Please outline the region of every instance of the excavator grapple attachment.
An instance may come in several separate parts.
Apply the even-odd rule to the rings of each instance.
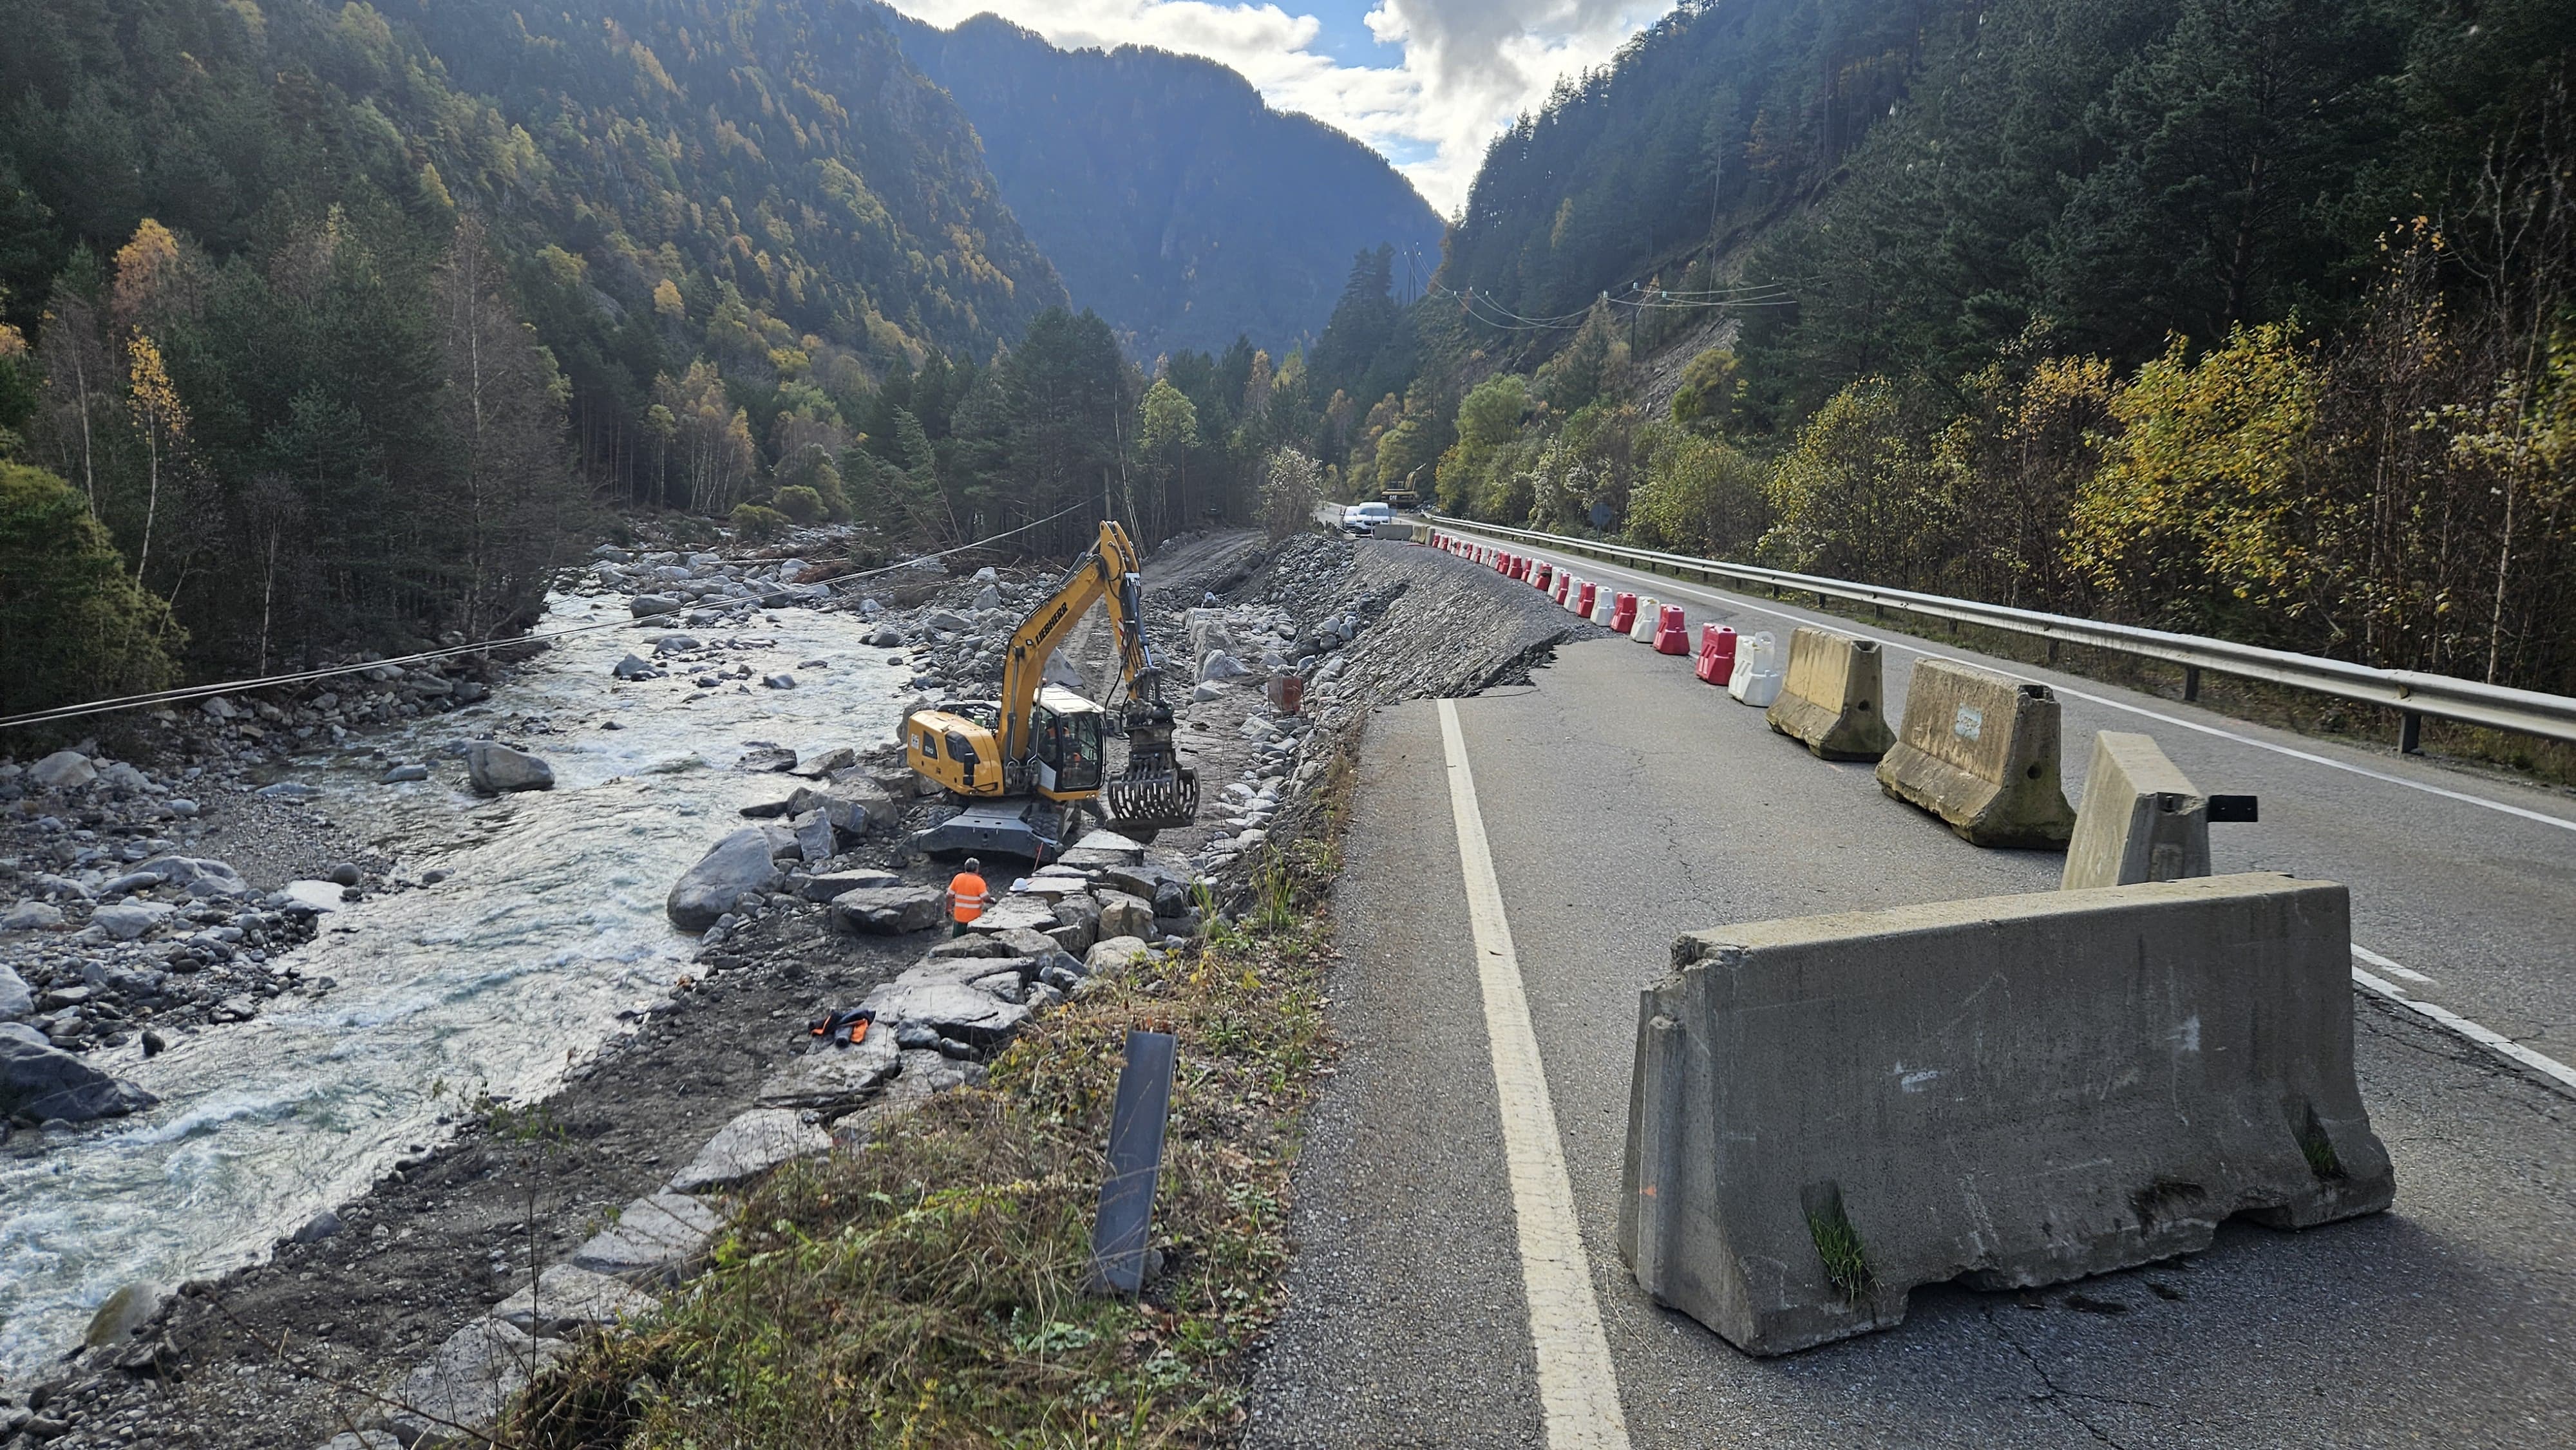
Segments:
[[[1124,725],[1128,743],[1127,768],[1105,791],[1115,826],[1127,833],[1191,825],[1195,820],[1200,799],[1196,772],[1181,765],[1173,737],[1175,716],[1161,696],[1161,671],[1150,666],[1136,672]]]
[[[1107,794],[1115,829],[1158,829],[1190,825],[1196,818],[1200,799],[1196,771],[1180,765],[1168,746],[1154,753],[1131,747],[1128,769],[1108,785]]]

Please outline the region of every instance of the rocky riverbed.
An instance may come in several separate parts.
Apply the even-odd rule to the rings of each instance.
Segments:
[[[1149,572],[1149,600],[1184,710],[1183,751],[1207,783],[1201,824],[1020,879],[977,942],[929,953],[925,902],[953,869],[909,851],[905,833],[936,816],[884,742],[915,700],[989,693],[1007,634],[1052,573],[913,570],[787,596],[774,587],[814,573],[792,556],[750,561],[630,549],[565,590],[549,624],[616,623],[563,641],[463,710],[309,735],[334,746],[252,763],[222,791],[159,765],[103,803],[68,857],[20,852],[19,875],[94,872],[54,922],[0,940],[49,990],[141,951],[157,954],[164,998],[66,1019],[30,1001],[49,1043],[159,1099],[125,1118],[20,1131],[1,1167],[14,1218],[0,1233],[0,1288],[16,1385],[0,1408],[0,1444],[23,1423],[73,1444],[309,1444],[374,1420],[395,1381],[606,1225],[628,1201],[685,1177],[710,1134],[751,1111],[851,1136],[918,1094],[969,1081],[1015,1023],[1099,971],[1139,970],[1198,930],[1207,901],[1242,910],[1265,849],[1299,833],[1305,792],[1380,701],[1521,678],[1555,640],[1588,628],[1521,587],[1394,544],[1219,535],[1167,547]],[[676,931],[673,886],[717,844],[750,831],[753,878]],[[178,881],[103,889],[156,859],[183,854],[233,865],[245,884],[211,926]],[[879,1009],[883,1065],[814,1058],[810,1019],[867,1003]],[[551,789],[478,793],[475,741],[542,761]],[[132,944],[87,935],[114,895],[172,907]],[[1085,630],[1063,662],[1096,695],[1109,662],[1107,629]],[[91,1309],[128,1284],[95,1349],[61,1360]],[[261,993],[248,1020],[217,1016],[228,972]],[[1293,673],[1308,691],[1301,711],[1272,704],[1270,677]],[[145,1029],[173,1045],[146,1059]]]

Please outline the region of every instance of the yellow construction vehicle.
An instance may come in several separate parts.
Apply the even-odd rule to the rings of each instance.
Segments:
[[[1077,838],[1086,809],[1133,839],[1150,840],[1159,829],[1192,823],[1198,810],[1197,774],[1180,764],[1173,742],[1173,711],[1162,698],[1162,674],[1144,634],[1140,556],[1120,523],[1103,521],[1096,546],[1079,559],[1057,588],[1019,623],[1010,640],[1000,701],[948,702],[907,715],[902,732],[909,765],[965,805],[957,815],[915,834],[914,844],[929,853],[994,852],[1045,862]],[[1104,600],[1117,640],[1123,701],[1118,716],[1069,688],[1044,682],[1049,660],[1091,606]],[[1105,783],[1106,738],[1115,733],[1127,740],[1127,769]]]

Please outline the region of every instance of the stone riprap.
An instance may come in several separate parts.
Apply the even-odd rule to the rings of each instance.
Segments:
[[[756,1108],[730,1119],[666,1185],[671,1192],[686,1194],[733,1186],[794,1158],[829,1151],[832,1139],[820,1128],[803,1122],[796,1110]]]
[[[2056,1283],[2204,1249],[2228,1217],[2297,1229],[2385,1209],[2394,1191],[2390,1160],[2364,1113],[2354,1074],[2347,895],[2341,886],[2259,874],[1973,900],[1736,926],[1690,934],[1674,945],[1674,972],[1641,992],[1619,1231],[1620,1251],[1646,1292],[1756,1355],[1785,1352],[1900,1323],[1913,1287],[1956,1280],[1986,1290]]]
[[[617,1221],[596,1234],[576,1249],[570,1261],[575,1267],[637,1283],[676,1283],[701,1259],[725,1222],[721,1211],[701,1198],[666,1190],[633,1200],[620,1212]]]
[[[756,1106],[767,1108],[809,1109],[827,1113],[861,1104],[895,1075],[898,1066],[895,1034],[890,1026],[872,1025],[860,1043],[818,1044],[770,1072],[757,1094]]]
[[[647,1314],[659,1305],[655,1297],[637,1290],[620,1278],[571,1264],[558,1263],[545,1268],[534,1281],[495,1305],[492,1316],[524,1333],[545,1337],[560,1337],[582,1330],[599,1328]]]
[[[929,929],[940,924],[946,916],[946,893],[929,886],[858,887],[835,896],[829,903],[830,920],[843,931],[888,935],[905,934]]]
[[[497,1319],[481,1318],[469,1322],[444,1341],[428,1362],[417,1367],[387,1394],[397,1408],[387,1417],[387,1427],[411,1450],[440,1450],[449,1445],[484,1444],[510,1401],[539,1373],[575,1352],[572,1345],[562,1340],[536,1338]]]

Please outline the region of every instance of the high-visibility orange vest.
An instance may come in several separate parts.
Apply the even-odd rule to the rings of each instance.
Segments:
[[[954,919],[961,923],[970,923],[982,915],[987,895],[987,884],[982,876],[972,873],[960,873],[951,881],[950,896]]]

